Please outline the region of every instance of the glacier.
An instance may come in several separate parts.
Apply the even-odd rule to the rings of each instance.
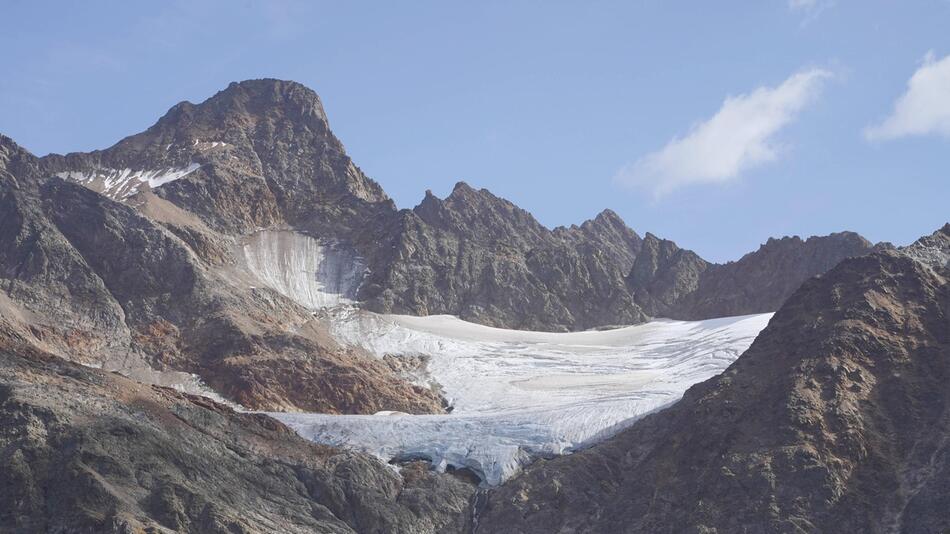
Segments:
[[[366,269],[363,259],[353,250],[337,244],[329,244],[302,233],[288,230],[260,230],[246,239],[242,248],[244,260],[249,271],[265,285],[311,310],[316,310],[354,303]]]
[[[771,313],[690,322],[665,320],[609,330],[560,333],[507,330],[468,323],[451,316],[421,317],[377,314],[349,307],[333,308],[331,332],[342,343],[363,348],[378,357],[424,356],[427,362],[426,375],[420,382],[438,386],[451,404],[451,413],[440,415],[410,415],[392,411],[371,415],[336,415],[297,413],[270,413],[306,438],[325,444],[358,449],[388,460],[427,459],[438,469],[467,468],[479,475],[485,485],[499,485],[533,459],[567,453],[612,435],[645,415],[678,401],[688,387],[720,373],[746,349],[771,318]]]

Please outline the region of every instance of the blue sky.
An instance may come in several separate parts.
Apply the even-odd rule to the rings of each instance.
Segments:
[[[0,131],[37,154],[106,148],[124,136],[144,130],[179,100],[201,101],[235,80],[270,77],[298,80],[320,93],[334,129],[355,161],[403,207],[415,206],[427,188],[444,197],[459,179],[490,190],[533,212],[547,226],[579,223],[609,206],[635,229],[669,238],[713,261],[736,259],[772,236],[823,234],[848,228],[872,239],[905,244],[950,219],[950,1],[781,0],[760,2],[526,2],[246,2],[56,2],[6,0],[0,18],[0,46],[6,52],[0,86]]]

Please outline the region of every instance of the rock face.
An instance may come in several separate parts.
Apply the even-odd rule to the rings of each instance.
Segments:
[[[723,264],[709,264],[690,251],[680,249],[672,242],[656,238],[650,234],[645,238],[643,252],[627,278],[638,304],[650,315],[686,320],[694,320],[775,311],[806,280],[827,271],[844,259],[869,253],[875,246],[854,232],[843,232],[823,236],[810,237],[806,241],[798,237],[771,238],[756,251],[745,255],[740,260]]]
[[[632,288],[637,302],[650,316],[671,317],[679,315],[678,310],[680,304],[697,289],[701,276],[711,266],[692,251],[679,248],[673,241],[658,238],[652,234],[647,233],[640,253],[637,257],[628,276],[628,283]]]
[[[941,532],[950,529],[947,442],[950,437],[950,290],[946,260],[950,251],[950,225],[900,253],[885,251],[843,261],[825,275],[809,280],[785,303],[746,353],[721,375],[690,388],[679,404],[635,423],[630,429],[591,449],[531,466],[524,474],[490,495],[478,519],[478,532]],[[922,257],[938,259],[924,262],[913,259]]]
[[[444,201],[428,193],[422,203],[410,212],[401,213],[401,226],[392,258],[363,293],[369,308],[378,311],[417,314],[453,314],[467,320],[500,327],[545,330],[575,330],[610,324],[632,324],[645,319],[623,282],[623,277],[639,249],[641,239],[612,212],[606,211],[580,227],[547,229],[525,211],[485,190],[476,190],[461,182]]]
[[[173,107],[153,126],[144,132],[126,138],[107,150],[44,158],[44,168],[51,173],[90,173],[104,169],[126,169],[141,174],[163,169],[198,168],[177,180],[167,182],[155,191],[158,195],[197,215],[214,228],[238,233],[279,224],[295,225],[320,235],[327,233],[341,236],[360,230],[378,211],[395,212],[394,207],[379,185],[365,176],[347,156],[341,143],[331,132],[319,96],[298,83],[275,80],[251,80],[233,84],[199,105],[183,102]]]
[[[477,486],[451,475],[439,475],[419,465],[408,465],[397,471],[373,458],[312,444],[267,416],[236,413],[211,401],[136,382],[106,372],[85,368],[31,349],[4,343],[0,349],[0,530],[6,532],[175,532],[204,533],[335,532],[461,532],[467,530],[469,501]]]

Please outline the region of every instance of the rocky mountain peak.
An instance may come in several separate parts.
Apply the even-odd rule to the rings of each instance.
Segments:
[[[660,238],[649,232],[643,238],[639,253],[627,278],[627,282],[634,293],[637,302],[647,314],[654,316],[669,316],[672,306],[696,289],[699,283],[700,275],[709,267],[709,263],[690,250],[682,249],[672,241]]]
[[[524,243],[539,243],[551,232],[538,222],[530,213],[507,200],[497,196],[486,189],[475,189],[462,180],[454,186],[452,193],[443,200],[428,191],[424,199],[413,211],[425,222],[436,227],[456,231],[466,238],[481,241],[500,241]]]
[[[328,233],[344,241],[353,240],[366,220],[395,214],[395,206],[379,185],[368,177],[350,160],[341,142],[331,132],[320,98],[314,91],[296,82],[270,79],[236,82],[199,104],[183,102],[175,106],[146,131],[126,138],[108,149],[85,154],[53,155],[43,159],[47,175],[59,175],[119,201],[142,205],[142,193],[149,191],[198,216],[210,227],[230,233],[244,233],[255,228],[288,225],[323,235]]]
[[[158,122],[157,127],[169,126],[182,127],[251,127],[261,120],[285,119],[307,123],[327,129],[327,118],[320,98],[314,91],[297,82],[272,79],[258,79],[232,83],[226,88],[199,104],[184,101],[171,108]]]
[[[615,212],[608,208],[601,211],[594,219],[594,221],[604,224],[625,224],[621,217]]]
[[[900,251],[914,259],[923,263],[934,269],[950,269],[950,223],[948,223],[930,235],[922,237],[909,246],[901,248]]]
[[[35,172],[37,165],[37,159],[30,153],[21,147],[14,141],[10,138],[0,133],[0,179],[9,180],[18,186],[17,175],[21,180],[28,175],[32,176]]]
[[[459,199],[478,195],[480,191],[491,194],[486,189],[477,190],[472,187],[465,181],[458,181],[453,187],[453,189],[448,198],[459,198]]]

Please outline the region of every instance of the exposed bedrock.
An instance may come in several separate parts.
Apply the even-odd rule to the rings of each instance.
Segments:
[[[435,473],[413,463],[396,469],[366,455],[321,446],[305,440],[271,418],[262,415],[241,414],[206,399],[143,384],[112,374],[87,368],[23,347],[12,346],[0,340],[0,530],[7,532],[84,532],[93,533],[163,532],[202,533],[354,533],[381,532],[426,533],[466,531],[474,485],[458,477]]]

